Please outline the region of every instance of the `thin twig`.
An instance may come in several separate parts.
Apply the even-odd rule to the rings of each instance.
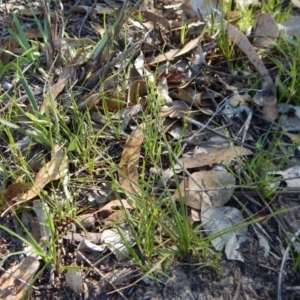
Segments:
[[[79,251],[77,252],[81,254],[80,255],[85,261],[86,262],[94,269],[94,271],[98,273],[104,280],[106,282],[114,288],[114,292],[118,293],[121,298],[125,300],[129,300],[128,299],[121,291],[117,289],[115,285],[107,279],[103,273],[97,268],[95,267],[89,259],[85,257],[81,251]]]

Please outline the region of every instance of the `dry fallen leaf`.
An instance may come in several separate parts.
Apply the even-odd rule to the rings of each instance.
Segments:
[[[28,256],[23,259],[19,264],[13,266],[0,276],[0,299],[11,300],[21,300],[25,296],[25,292],[28,288],[40,265],[39,261],[35,258]]]
[[[103,231],[101,238],[102,243],[106,244],[106,245],[115,256],[118,261],[121,261],[128,258],[129,254],[127,249],[119,232],[117,229],[108,229]],[[126,238],[128,243],[130,243],[132,239],[131,232],[129,227],[125,225],[119,226],[119,229],[122,230],[123,234]]]
[[[288,169],[284,171],[279,171],[275,173],[283,176],[283,179],[282,177],[281,181],[285,181],[287,185],[287,187],[291,187],[295,188],[295,187],[299,188],[300,186],[300,166],[296,165],[296,166],[289,168]]]
[[[241,212],[237,209],[233,207],[219,207],[217,208],[207,204],[208,203],[203,203],[201,210],[201,221],[205,230],[207,235],[216,234],[231,227],[240,223],[243,221],[243,216]],[[238,260],[244,262],[243,258],[239,252],[240,243],[247,241],[247,227],[242,227],[232,231],[228,232],[213,239],[211,242],[215,249],[218,251],[222,250],[225,245],[225,252],[228,260]]]
[[[261,13],[256,16],[254,27],[254,34],[256,38],[253,45],[256,47],[266,47],[275,44],[279,35],[279,28],[272,16],[266,13]]]
[[[298,0],[291,0],[294,5],[299,8],[300,8],[300,1]]]
[[[66,175],[68,171],[68,161],[67,156],[61,146],[56,144],[54,147],[51,160],[43,167],[38,172],[35,177],[34,183],[27,193],[25,193],[18,198],[18,202],[10,206],[7,210],[3,212],[1,216],[5,215],[11,208],[22,203],[30,200],[37,196],[42,189],[49,183],[52,181],[57,180]]]
[[[231,174],[225,171],[208,171],[196,172],[191,174],[195,181],[209,190],[205,193],[201,192],[198,186],[192,179],[188,178],[180,183],[179,187],[183,198],[186,205],[192,208],[197,209],[201,209],[201,204],[203,199],[203,195],[209,195],[211,199],[212,204],[216,207],[221,206],[228,202],[232,195],[234,191],[235,187],[235,177]],[[179,193],[180,192],[176,191],[173,196],[173,200],[179,200]]]
[[[190,41],[181,49],[174,49],[170,50],[167,52],[159,55],[151,62],[148,64],[153,65],[167,60],[171,60],[170,61],[174,58],[182,55],[188,52],[197,46],[200,40],[200,38],[198,37]]]
[[[28,189],[26,185],[22,183],[18,183],[18,182],[10,185],[6,190],[4,194],[4,202],[5,200],[6,204],[11,205],[14,199],[17,200],[16,198],[21,195],[25,193]]]
[[[267,69],[248,39],[243,33],[236,29],[233,25],[229,25],[229,36],[234,42],[247,56],[251,62],[262,76],[264,81],[268,84],[269,87],[275,91],[275,86],[273,81]]]
[[[39,191],[45,187],[48,183],[52,181],[57,180],[65,176],[68,171],[68,161],[65,152],[62,147],[56,144],[54,147],[51,160],[43,167],[38,172],[35,177],[34,183],[32,187],[27,194],[23,195],[20,200],[23,201],[27,201],[32,199],[38,195]]]
[[[283,22],[279,25],[280,27],[280,29],[284,30],[285,34],[290,37],[294,37],[295,36],[299,37],[300,35],[300,20],[298,16],[297,17],[293,17],[293,16],[287,20]]]
[[[231,147],[224,148],[218,149],[220,148],[213,148],[207,153],[201,153],[195,154],[192,158],[186,157],[179,159],[180,163],[187,169],[200,167],[210,165],[217,163],[229,164],[233,159],[239,156],[248,155],[253,155],[252,151],[246,148],[235,146],[229,146]],[[181,168],[179,165],[175,165],[175,169]]]
[[[76,263],[73,263],[69,268],[65,276],[66,284],[71,288],[78,294],[80,294],[84,292],[83,283],[82,273],[81,268],[76,265]]]
[[[127,101],[128,105],[134,105],[138,103],[139,103],[140,98],[146,96],[147,94],[147,85],[145,80],[136,80],[132,82],[129,88]]]
[[[124,146],[119,166],[121,170],[119,173],[119,179],[120,183],[125,190],[133,194],[137,194],[137,190],[134,185],[137,184],[139,175],[138,172],[138,165],[141,147],[142,143],[143,143],[144,137],[143,133],[140,129],[136,129],[131,135]]]

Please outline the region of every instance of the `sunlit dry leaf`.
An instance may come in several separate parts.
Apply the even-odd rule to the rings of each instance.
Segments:
[[[168,84],[166,78],[161,78],[158,83],[159,88],[160,87],[157,91],[158,95],[163,99],[165,105],[171,106],[173,102],[172,98],[169,95],[169,91]]]
[[[200,216],[200,210],[197,210],[193,208],[191,210],[191,217],[194,223],[195,222],[199,222],[201,221]]]
[[[91,25],[94,30],[100,34],[103,35],[106,31],[101,25],[93,22],[90,22]]]
[[[0,276],[0,298],[7,300],[20,300],[24,298],[25,292],[28,288],[28,286],[35,275],[40,265],[39,261],[35,258],[29,256],[22,259],[20,263],[12,267],[5,272]]]
[[[298,0],[291,0],[294,5],[299,8],[300,8],[300,1]]]
[[[104,243],[105,243],[110,250],[116,257],[118,261],[121,261],[127,258],[128,258],[129,254],[127,249],[125,245],[124,244],[123,240],[119,233],[117,229],[111,229],[107,230],[104,230],[100,240]],[[126,238],[129,243],[132,239],[131,233],[129,227],[125,225],[121,226],[119,226]]]
[[[144,63],[144,56],[143,52],[140,52],[140,54],[136,59],[134,63],[134,65],[136,69],[142,78],[146,78],[152,82],[155,82],[153,74],[148,70]]]
[[[266,47],[275,44],[279,35],[279,28],[272,16],[266,13],[261,13],[256,16],[256,17],[254,25],[254,34],[256,38],[253,45],[256,47]]]
[[[181,49],[173,49],[163,54],[158,55],[154,60],[148,64],[153,65],[167,60],[171,60],[174,58],[182,55],[188,52],[197,46],[200,40],[200,38],[198,37],[190,41]]]
[[[39,191],[45,187],[49,182],[60,179],[61,177],[65,176],[68,171],[68,163],[67,156],[64,151],[62,147],[56,144],[54,147],[51,160],[43,167],[38,172],[35,177],[34,183],[32,187],[28,192],[28,193],[23,195],[20,199],[22,201],[27,201],[32,199],[38,195]]]
[[[143,143],[144,137],[143,133],[140,129],[136,129],[127,140],[122,153],[121,160],[119,166],[122,172],[119,172],[119,180],[122,187],[127,191],[133,194],[137,194],[137,190],[135,187],[136,184],[138,184],[138,176],[139,178],[138,169],[140,152],[142,143]]]
[[[246,148],[235,146],[229,146],[231,147],[221,149],[217,148],[213,148],[207,153],[201,153],[195,154],[192,158],[186,157],[179,159],[180,162],[186,169],[207,166],[217,163],[229,164],[234,158],[245,155],[253,155],[252,151]],[[180,168],[180,165],[175,165],[175,169]]]
[[[208,171],[196,172],[191,174],[195,181],[199,183],[200,185],[205,186],[205,189],[212,189],[205,193],[201,192],[199,188],[195,182],[189,178],[188,178],[180,183],[179,187],[185,204],[190,207],[196,209],[201,209],[201,204],[204,196],[209,195],[211,199],[212,204],[216,207],[223,206],[231,197],[235,189],[235,177],[231,174],[227,172],[223,171],[215,171]],[[177,191],[173,194],[173,199],[179,201],[179,192]]]

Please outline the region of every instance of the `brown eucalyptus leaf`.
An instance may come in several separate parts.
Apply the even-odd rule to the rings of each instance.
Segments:
[[[13,266],[10,268],[0,276],[0,298],[7,300],[19,300],[24,299],[25,292],[28,288],[28,286],[35,275],[40,265],[39,260],[31,256],[27,256],[21,260],[18,264]]]
[[[127,191],[133,194],[137,194],[137,189],[135,186],[138,182],[138,176],[139,178],[138,170],[138,166],[141,148],[144,138],[143,132],[139,129],[136,129],[127,140],[122,153],[121,160],[119,164],[121,171],[119,174],[119,180],[122,187]]]
[[[187,169],[200,167],[207,166],[218,163],[229,164],[234,158],[245,155],[253,155],[252,151],[246,148],[235,146],[231,146],[226,148],[214,148],[207,153],[201,153],[195,154],[192,158],[186,157],[179,159],[180,163]],[[182,168],[178,165],[175,165],[175,168]]]

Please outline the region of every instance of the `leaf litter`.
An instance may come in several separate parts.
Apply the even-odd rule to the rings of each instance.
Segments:
[[[1,93],[1,159],[3,166],[1,181],[3,199],[1,232],[15,233],[29,242],[32,237],[45,253],[54,249],[57,276],[64,276],[66,285],[76,293],[98,298],[101,293],[108,299],[112,293],[124,299],[131,298],[129,288],[141,281],[144,285],[144,295],[152,289],[152,297],[172,298],[172,292],[165,286],[162,290],[150,288],[157,280],[175,290],[177,274],[183,281],[185,268],[165,270],[156,262],[156,255],[150,257],[153,264],[148,281],[132,258],[144,255],[134,239],[134,226],[126,224],[129,216],[139,219],[137,207],[147,193],[159,203],[166,190],[179,211],[182,203],[190,222],[201,225],[198,238],[209,241],[213,247],[211,251],[224,252],[223,276],[220,287],[212,286],[204,292],[212,299],[214,294],[224,292],[224,287],[228,287],[232,296],[236,291],[240,298],[256,299],[262,295],[287,299],[297,299],[297,290],[282,292],[281,284],[295,284],[296,272],[289,272],[284,281],[273,280],[262,288],[254,283],[261,264],[270,269],[280,267],[270,261],[270,247],[277,248],[278,240],[297,254],[297,246],[291,238],[299,228],[296,202],[299,185],[299,158],[292,151],[299,143],[298,106],[283,102],[277,87],[276,68],[269,59],[282,36],[299,37],[299,22],[293,16],[279,24],[270,13],[258,13],[252,25],[253,37],[244,33],[234,18],[236,10],[223,19],[220,3],[196,0],[183,3],[165,1],[146,4],[140,1],[130,6],[129,1],[115,5],[111,2],[67,1],[50,7],[45,0],[40,3],[5,3],[0,5],[0,10],[5,24],[1,30],[0,51],[2,88]],[[19,263],[9,264],[10,253],[8,245],[1,265],[3,284],[0,289],[1,297],[20,299],[28,292],[34,300],[40,296],[38,280],[31,283],[45,256],[34,255],[35,248],[20,246]],[[163,148],[158,163],[147,159],[148,133],[157,128],[156,148]],[[136,274],[130,279],[115,280],[111,270],[123,261],[131,263]],[[200,289],[192,289],[188,281],[186,291],[179,289],[180,298],[200,299],[205,293]],[[37,151],[45,162],[35,171],[17,166],[30,158],[38,161]],[[155,227],[154,231],[163,241],[154,243],[157,248],[164,244],[176,251],[165,231]],[[242,272],[231,260],[243,262],[252,275],[242,274],[240,280],[227,273]],[[201,256],[197,246],[185,260],[210,260]],[[271,207],[260,201],[261,197],[278,209],[286,224],[278,220]],[[233,63],[222,50],[221,35],[237,63]],[[96,278],[112,288],[96,292]],[[258,174],[250,168],[257,157],[262,157],[257,169],[266,171]],[[207,30],[212,14],[216,23],[215,34]],[[243,285],[243,293],[228,283],[231,279]],[[69,210],[70,216],[63,221],[59,209]],[[152,210],[153,217],[166,212],[167,208],[162,204],[162,211]],[[275,160],[272,164],[262,165],[268,154]],[[265,190],[257,189],[264,178],[268,179]],[[90,166],[85,163],[84,155],[94,157]],[[20,66],[14,63],[21,53],[24,58]],[[154,179],[149,186],[144,186],[147,176]],[[284,259],[280,250],[275,253],[276,260]],[[255,222],[264,230],[250,230]],[[180,265],[185,259],[176,257],[174,264]],[[60,23],[67,15],[69,20],[66,27]],[[173,274],[172,280],[160,275],[166,273]],[[73,214],[70,204],[82,212]],[[215,276],[214,272],[205,271],[201,275]],[[20,228],[20,217],[28,229]],[[54,286],[51,275],[46,281]],[[90,124],[94,132],[85,132]],[[52,239],[53,231],[56,235],[57,245]],[[273,234],[277,226],[283,231]],[[258,258],[256,252],[262,250],[262,256]],[[54,227],[50,215],[55,215]],[[14,226],[5,225],[8,219]],[[90,189],[99,196],[91,196]],[[272,231],[272,239],[265,230]],[[212,278],[204,283],[211,285]],[[105,266],[105,274],[99,270]],[[250,244],[250,253],[245,251]],[[274,292],[278,284],[278,295]],[[108,189],[103,186],[110,182]]]

